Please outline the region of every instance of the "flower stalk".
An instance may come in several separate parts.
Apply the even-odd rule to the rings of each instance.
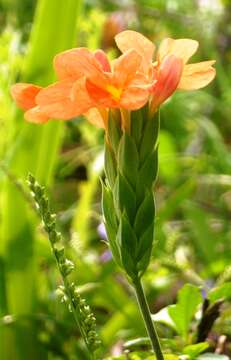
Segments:
[[[69,281],[68,277],[74,269],[74,265],[70,260],[66,258],[64,248],[62,244],[62,237],[61,233],[57,231],[56,220],[56,215],[51,213],[48,199],[45,193],[45,188],[41,186],[31,174],[28,177],[28,184],[30,189],[40,216],[43,222],[44,228],[48,235],[53,253],[55,257],[59,271],[63,281],[63,286],[58,288],[58,294],[61,295],[63,301],[67,303],[81,334],[82,338],[83,338],[89,354],[89,359],[95,359],[94,352],[98,348],[100,343],[96,329],[96,320],[90,308],[86,303],[85,299],[83,299],[79,293],[77,288],[74,283]]]
[[[152,346],[155,353],[156,357],[157,360],[164,360],[164,357],[161,348],[160,343],[157,332],[155,328],[154,322],[152,320],[150,311],[142,285],[141,280],[138,278],[133,280],[133,285],[136,293],[137,299],[146,327]]]

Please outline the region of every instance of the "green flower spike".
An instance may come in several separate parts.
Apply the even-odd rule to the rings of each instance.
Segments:
[[[81,334],[84,340],[89,353],[89,358],[94,359],[95,357],[94,352],[99,347],[100,343],[96,329],[96,320],[90,308],[86,303],[86,302],[80,295],[76,286],[68,280],[68,276],[74,269],[74,265],[70,260],[66,258],[64,248],[62,244],[62,237],[61,233],[57,231],[56,220],[56,215],[51,213],[47,196],[46,196],[44,187],[40,186],[31,173],[28,177],[28,184],[37,207],[40,216],[43,222],[44,228],[48,235],[51,245],[52,250],[56,259],[57,265],[63,280],[63,286],[58,287],[57,293],[61,296],[62,300],[66,302],[71,312],[72,312]]]
[[[131,117],[128,122],[129,126],[123,126],[123,118],[117,111],[112,110],[109,115],[108,125],[105,142],[105,173],[106,177],[103,187],[102,204],[104,221],[109,241],[110,248],[116,262],[128,276],[135,289],[137,298],[154,351],[158,360],[163,360],[163,356],[161,350],[159,341],[150,313],[141,282],[141,278],[149,265],[154,242],[155,208],[153,189],[157,176],[158,166],[158,146],[159,118],[158,114],[153,115],[152,117],[148,115],[148,106],[126,115]]]

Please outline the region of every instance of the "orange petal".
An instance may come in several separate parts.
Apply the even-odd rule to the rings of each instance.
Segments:
[[[180,82],[178,86],[179,89],[188,90],[194,90],[202,88],[209,84],[214,78],[216,74],[216,70],[211,66],[216,62],[213,60],[209,61],[206,61],[194,64],[191,64],[185,65],[182,76]]]
[[[107,56],[103,50],[99,49],[94,52],[94,55],[97,60],[101,65],[102,66],[102,70],[106,72],[111,72],[111,68],[110,63],[107,57]]]
[[[93,102],[99,106],[106,107],[113,107],[113,108],[118,106],[118,102],[113,99],[113,95],[108,91],[107,90],[96,85],[90,81],[91,80],[86,79],[86,88],[89,95]],[[106,85],[110,86],[110,82]]]
[[[138,70],[134,77],[129,84],[129,86],[132,85],[143,87],[150,87],[153,82],[154,77],[153,75],[153,71],[150,78],[145,74],[139,71]]]
[[[58,82],[49,86],[41,91],[36,98],[36,101],[39,106],[41,106],[42,111],[46,113],[50,118],[64,119],[64,120],[72,118],[81,114],[87,111],[92,105],[92,103],[86,91],[85,84],[85,79],[81,78],[74,83],[73,81],[69,79]],[[74,99],[72,93],[74,84],[75,85],[76,99]]]
[[[25,119],[29,122],[38,124],[41,123],[46,123],[49,119],[49,117],[43,112],[39,106],[35,106],[37,107],[31,108],[32,109],[26,111],[24,115]]]
[[[132,80],[133,80],[136,75],[136,74],[139,69],[142,59],[141,55],[136,51],[136,50],[132,49],[126,52],[121,56],[113,62],[113,83],[115,83],[119,88],[123,88],[125,86]]]
[[[97,108],[90,108],[84,115],[87,119],[88,121],[97,126],[101,128],[105,128],[106,126],[108,115],[108,111],[107,109]]]
[[[23,83],[19,83],[14,85],[11,87],[11,94],[17,105],[19,107],[24,110],[27,110],[34,107],[36,105],[35,100],[36,95],[39,93],[42,88],[38,86],[31,84]]]
[[[157,80],[153,87],[152,92],[153,98],[150,107],[151,111],[155,111],[161,103],[163,103],[167,98],[171,96],[176,89],[180,81],[183,69],[183,63],[181,59],[174,56],[175,55],[172,55],[165,57],[159,69]]]
[[[125,109],[132,110],[136,110],[140,108],[145,105],[145,104],[148,100],[150,94],[148,90],[137,86],[128,86],[123,92],[120,101],[120,107]]]
[[[189,39],[177,39],[177,40],[170,38],[165,38],[161,43],[158,52],[157,58],[159,62],[163,61],[164,57],[168,55],[173,55],[183,60],[184,65],[188,60],[197,50],[199,44],[197,41]]]
[[[155,49],[155,45],[148,39],[139,33],[134,31],[128,30],[127,30],[120,33],[115,36],[115,41],[118,47],[121,51],[122,52],[126,52],[127,50],[134,49],[141,55],[143,56],[148,63],[152,62],[152,60],[154,53]]]
[[[97,78],[102,76],[102,71],[101,64],[97,60],[92,52],[85,48],[77,48],[68,50],[55,56],[54,61],[54,67],[57,73],[58,77],[62,80],[68,78],[72,78],[76,80],[84,76],[88,77]]]

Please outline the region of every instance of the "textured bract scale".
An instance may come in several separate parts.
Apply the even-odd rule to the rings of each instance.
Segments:
[[[154,236],[155,204],[154,200],[153,187],[157,176],[158,166],[158,148],[157,144],[159,127],[159,115],[157,114],[152,118],[148,118],[147,108],[145,107],[137,111],[130,112],[130,131],[121,128],[122,120],[118,118],[118,113],[109,113],[108,130],[106,134],[105,157],[105,173],[106,177],[105,182],[107,186],[103,185],[103,199],[102,203],[104,220],[110,246],[111,250],[116,262],[127,274],[131,279],[142,275],[145,271],[149,264],[153,248]]]

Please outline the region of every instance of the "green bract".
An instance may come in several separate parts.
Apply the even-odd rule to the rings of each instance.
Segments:
[[[159,119],[158,114],[151,119],[147,117],[147,111],[146,107],[140,110],[131,112],[131,128],[129,133],[121,130],[121,119],[118,112],[111,112],[109,116],[108,129],[106,136],[105,153],[105,174],[106,178],[103,187],[103,199],[102,203],[104,220],[109,242],[114,258],[118,265],[124,269],[131,279],[139,277],[143,274],[149,264],[153,246],[154,236],[155,205],[153,191],[153,186],[157,177],[158,165],[158,148],[157,143],[159,127]]]

